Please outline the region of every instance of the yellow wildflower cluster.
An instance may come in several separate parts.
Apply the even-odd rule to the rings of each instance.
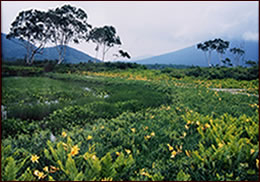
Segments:
[[[155,134],[153,131],[150,135],[148,135],[144,136],[145,140],[147,140],[156,135]]]
[[[146,173],[145,168],[144,168],[140,170],[140,174],[144,176],[146,176],[150,178],[151,178],[151,176],[147,171]]]
[[[177,151],[175,150],[174,149],[170,144],[167,144],[167,145],[169,149],[170,152],[171,150],[171,158],[174,158],[177,154],[182,152],[182,144],[179,149],[177,145],[176,147]]]

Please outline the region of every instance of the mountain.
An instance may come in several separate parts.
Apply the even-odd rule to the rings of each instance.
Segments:
[[[208,66],[205,57],[204,52],[196,48],[196,45],[194,45],[189,47],[161,55],[155,56],[148,58],[135,61],[136,62],[140,64],[173,64],[178,65],[180,64],[185,65],[204,66]],[[238,47],[240,47],[241,43],[242,42],[243,42],[242,46],[245,51],[244,60],[248,60],[257,61],[259,60],[259,48],[258,42],[250,41],[232,40],[231,39],[229,48]],[[217,64],[219,63],[219,59],[217,54],[214,50],[214,52],[212,52],[211,61],[212,64]],[[230,60],[233,60],[233,55],[229,52],[231,51],[226,51],[227,53],[223,55],[224,60],[227,56]]]
[[[1,37],[2,55],[2,59],[8,61],[13,61],[19,59],[24,59],[24,58],[26,54],[26,49],[21,45],[21,41],[15,38],[10,40],[6,38],[6,34],[1,33]],[[80,51],[75,49],[68,46],[66,46],[66,53],[65,57],[64,62],[69,63],[71,63],[88,62],[89,60],[97,62],[100,62],[100,60],[94,58]],[[35,60],[46,60],[44,59],[51,60],[58,60],[58,55],[57,48],[56,46],[54,47],[48,47],[43,49],[43,54],[36,54],[35,56]]]
[[[94,62],[100,62],[100,60],[94,58],[80,51],[75,49],[68,46],[66,46],[66,49],[64,61],[66,63],[74,63],[87,62],[90,60]],[[46,60],[44,59],[51,60],[58,60],[58,55],[57,48],[56,46],[54,47],[50,47],[44,48],[42,56],[41,54],[37,54],[35,57],[35,60]]]

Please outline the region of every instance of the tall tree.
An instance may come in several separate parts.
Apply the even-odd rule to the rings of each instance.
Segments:
[[[214,45],[215,43],[217,54],[218,52],[219,62],[221,65],[221,61],[223,58],[223,54],[225,54],[225,52],[228,48],[229,47],[229,43],[230,42],[226,41],[223,40],[219,38],[214,40],[213,41]]]
[[[92,40],[95,44],[96,42],[96,47],[95,49],[97,53],[96,52],[96,57],[97,57],[99,49],[101,48],[102,50],[102,61],[106,60],[105,59],[105,55],[109,50],[110,48],[115,46],[116,45],[121,45],[120,37],[117,35],[116,34],[116,29],[112,26],[105,26],[103,27],[97,27],[91,30],[87,39],[88,40]]]
[[[197,49],[200,49],[204,52],[206,60],[207,60],[208,64],[208,66],[211,66],[211,57],[212,51],[216,49],[216,45],[215,45],[214,41],[210,40],[209,41],[205,41],[207,42],[197,44]]]
[[[231,51],[229,52],[233,53],[234,57],[234,58],[235,63],[238,67],[240,63],[240,59],[245,53],[245,51],[239,48],[235,48],[235,47],[229,50]]]
[[[88,31],[91,27],[91,25],[87,23],[87,15],[82,9],[70,6],[71,5],[65,5],[61,7],[51,10],[48,11],[48,17],[50,17],[48,23],[48,27],[50,31],[50,36],[51,42],[55,43],[59,55],[59,59],[58,64],[62,63],[64,60],[66,52],[66,47],[69,43],[70,42],[79,43],[80,39],[85,39]]]
[[[27,65],[28,64],[32,64],[34,60],[34,56],[38,53],[41,53],[49,37],[49,30],[46,26],[46,20],[48,20],[48,18],[45,12],[40,11],[32,9],[30,10],[20,12],[14,21],[11,25],[10,31],[7,36],[8,39],[17,38],[21,41],[21,45],[26,48],[26,56],[25,56]]]

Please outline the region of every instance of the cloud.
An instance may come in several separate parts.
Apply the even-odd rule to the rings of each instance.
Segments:
[[[258,41],[259,39],[259,33],[257,32],[246,32],[243,34],[243,38],[244,40],[253,41]]]
[[[88,15],[90,24],[99,27],[105,25],[113,25],[116,29],[123,43],[122,48],[130,52],[132,57],[136,57],[146,55],[157,55],[176,50],[204,41],[218,37],[225,39],[233,39],[258,40],[258,2],[248,1],[239,2],[229,1],[206,1],[198,1],[194,2],[188,1],[149,1],[121,1],[107,1],[103,2],[99,1],[71,1],[70,4],[84,9]],[[2,1],[2,32],[7,33],[9,29],[11,22],[19,12],[32,6],[37,9],[48,9],[60,6],[68,2],[20,2],[14,2]],[[87,43],[83,43],[78,45],[71,44],[69,45],[86,52],[91,55],[95,55],[94,44]],[[112,59],[111,55],[117,50],[112,48],[107,57]]]

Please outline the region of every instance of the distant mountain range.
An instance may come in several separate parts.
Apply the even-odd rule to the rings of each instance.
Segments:
[[[11,61],[13,61],[19,59],[24,59],[26,54],[26,49],[21,45],[21,41],[17,39],[12,39],[10,40],[6,38],[6,34],[1,33],[1,37],[2,55],[2,60]],[[82,52],[68,46],[66,46],[66,53],[64,61],[66,63],[73,63],[88,62],[89,60],[97,62],[100,62],[100,60],[94,58],[85,53]],[[35,56],[35,60],[58,60],[58,55],[57,48],[55,47],[48,47],[43,49],[43,54],[36,54]]]
[[[203,51],[197,49],[195,45],[168,53],[156,56],[144,56],[136,58],[132,58],[131,60],[125,62],[135,62],[141,64],[164,64],[196,66],[208,66]],[[17,39],[12,39],[10,40],[6,39],[6,34],[1,33],[2,56],[2,60],[13,61],[19,59],[24,59],[26,52],[25,48],[18,44],[22,43]],[[229,40],[230,44],[229,48],[237,47],[240,48],[241,43],[245,51],[244,60],[247,61],[247,60],[258,61],[259,59],[259,43],[253,41],[233,40]],[[101,61],[92,57],[85,53],[70,47],[66,45],[66,50],[65,63],[71,63],[88,62],[89,60],[97,62],[101,62]],[[43,49],[43,54],[38,54],[35,56],[35,60],[58,60],[58,53],[55,47],[48,47]],[[211,64],[218,64],[219,60],[216,52],[214,51],[212,53],[212,57]],[[227,53],[223,55],[224,59],[228,57],[229,59],[233,60],[233,55],[228,50]]]
[[[168,53],[143,59],[136,60],[132,60],[135,62],[141,64],[166,64],[185,65],[204,66],[208,66],[206,61],[205,56],[203,51],[197,49],[196,45],[194,45],[189,47],[175,51]],[[258,42],[249,41],[235,40],[230,40],[230,44],[229,48],[237,47],[238,49],[240,46],[241,42],[243,42],[243,48],[245,51],[244,60],[247,61],[247,60],[258,61],[259,59],[259,46]],[[217,54],[214,50],[214,52],[212,52],[211,61],[212,64],[217,64],[219,63],[219,59]],[[223,55],[223,59],[228,58],[233,61],[233,57],[232,52],[231,54],[229,50]]]

